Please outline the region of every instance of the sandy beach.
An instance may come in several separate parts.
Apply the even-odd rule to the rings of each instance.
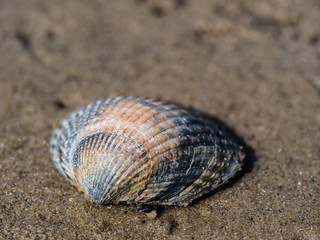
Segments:
[[[199,0],[126,0],[122,1],[82,0],[50,0],[1,0],[0,8],[0,239],[229,239],[320,239],[320,28],[320,2],[316,0],[301,1],[295,0],[274,1],[258,0],[221,1]],[[119,205],[98,206],[90,201],[56,171],[49,154],[49,140],[54,128],[73,111],[96,100],[123,95],[143,97],[176,102],[184,106],[193,108],[220,119],[242,139],[246,146],[247,155],[243,170],[226,185],[196,201],[187,207],[164,207],[159,209],[157,218],[151,219],[133,206]]]

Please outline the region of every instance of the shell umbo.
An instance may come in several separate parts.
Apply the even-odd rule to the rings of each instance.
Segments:
[[[165,104],[147,99],[128,97],[118,97],[95,102],[74,112],[57,127],[53,132],[50,143],[50,149],[51,157],[58,171],[81,191],[83,191],[100,204],[113,203],[119,203],[161,205],[181,205],[185,206],[193,200],[214,189],[226,182],[241,168],[244,155],[242,149],[218,123],[210,122],[186,110],[171,104]]]

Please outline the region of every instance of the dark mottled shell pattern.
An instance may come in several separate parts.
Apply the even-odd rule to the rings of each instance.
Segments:
[[[62,121],[61,125],[54,130],[50,143],[50,151],[52,159],[59,172],[82,191],[101,204],[122,202],[136,204],[187,205],[194,199],[216,188],[233,176],[241,167],[244,155],[241,149],[224,130],[217,125],[208,122],[204,119],[174,105],[164,104],[147,99],[128,97],[118,97],[105,100],[100,100],[78,110]]]

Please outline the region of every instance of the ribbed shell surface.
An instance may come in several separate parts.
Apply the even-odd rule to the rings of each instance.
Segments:
[[[51,157],[58,171],[81,190],[100,203],[120,203],[118,202],[171,205],[186,205],[191,201],[212,190],[224,183],[240,169],[244,155],[238,145],[218,126],[173,105],[167,105],[147,99],[128,97],[119,97],[110,99],[97,101],[73,113],[54,130],[50,143],[50,149]]]

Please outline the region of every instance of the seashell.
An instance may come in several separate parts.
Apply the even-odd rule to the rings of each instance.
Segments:
[[[242,149],[218,123],[207,121],[205,118],[171,104],[165,104],[147,99],[128,97],[119,97],[97,101],[74,112],[54,130],[50,143],[50,151],[52,160],[59,172],[80,190],[87,194],[99,204],[114,203],[120,203],[154,205],[180,205],[185,206],[195,199],[225,183],[241,168],[244,156]]]

